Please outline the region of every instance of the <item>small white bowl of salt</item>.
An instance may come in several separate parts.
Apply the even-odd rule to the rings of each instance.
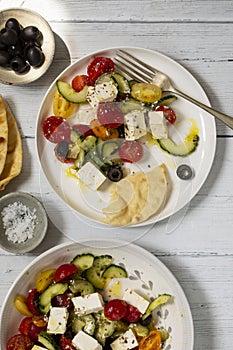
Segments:
[[[9,252],[16,254],[22,254],[33,250],[41,243],[44,238],[47,231],[48,224],[48,220],[46,212],[43,206],[39,200],[33,196],[29,194],[21,192],[12,192],[0,198],[0,247]]]

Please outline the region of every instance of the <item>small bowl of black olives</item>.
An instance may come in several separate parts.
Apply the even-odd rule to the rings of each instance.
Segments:
[[[27,9],[19,8],[13,8],[0,11],[0,81],[3,83],[15,85],[24,85],[32,82],[38,79],[46,72],[53,60],[55,49],[55,41],[53,32],[47,21],[37,13]]]

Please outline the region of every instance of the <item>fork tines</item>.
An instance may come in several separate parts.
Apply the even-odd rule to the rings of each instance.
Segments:
[[[123,50],[119,50],[118,49],[117,54],[114,58],[114,62],[115,66],[120,73],[125,73],[130,78],[138,81],[147,82],[151,82],[156,72],[153,68],[130,54],[127,52]]]

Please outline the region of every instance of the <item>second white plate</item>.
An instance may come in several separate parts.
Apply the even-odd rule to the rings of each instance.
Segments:
[[[1,348],[5,350],[7,341],[9,338],[18,332],[18,328],[22,315],[13,307],[14,299],[17,294],[26,295],[28,290],[34,287],[36,276],[43,270],[50,268],[56,268],[60,265],[71,261],[77,254],[88,253],[99,255],[110,254],[114,259],[114,263],[121,264],[126,268],[132,288],[149,299],[150,297],[154,298],[163,293],[167,293],[173,295],[173,300],[162,307],[159,314],[155,316],[158,321],[157,326],[162,326],[169,331],[170,336],[166,343],[164,350],[193,350],[194,335],[192,318],[188,302],[182,289],[176,279],[163,263],[149,252],[139,246],[122,241],[121,240],[88,240],[78,243],[69,243],[54,247],[41,255],[25,268],[10,289],[3,305],[0,323],[1,343]]]

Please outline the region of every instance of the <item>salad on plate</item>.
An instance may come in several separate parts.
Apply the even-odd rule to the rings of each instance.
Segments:
[[[103,222],[116,225],[128,225],[143,222],[163,208],[169,195],[166,171],[166,164],[162,163],[152,166],[148,160],[147,168],[151,168],[148,175],[140,164],[145,163],[151,146],[156,146],[163,152],[175,157],[186,157],[196,150],[199,140],[199,130],[194,119],[179,118],[171,105],[178,98],[170,94],[164,94],[158,86],[129,79],[115,70],[113,59],[108,57],[97,56],[88,64],[86,74],[75,75],[70,82],[58,79],[56,83],[56,90],[52,100],[53,115],[45,116],[41,126],[42,132],[45,138],[54,145],[54,155],[59,161],[66,165],[66,175],[77,179],[77,185],[90,191],[100,191],[108,186],[111,197],[110,204],[103,209],[104,218]],[[127,185],[131,188],[130,192],[136,195],[126,199],[121,196],[116,201],[116,193],[129,191]],[[139,215],[150,201],[155,203],[154,210],[146,208],[143,215]],[[142,198],[143,207],[135,207],[130,201],[137,202]],[[145,181],[144,196],[141,192],[138,183]],[[134,164],[143,171],[137,171],[140,178],[134,179],[135,171]],[[155,194],[152,199],[150,193]],[[148,180],[149,175],[153,180]],[[155,183],[155,188],[150,184]]]
[[[153,297],[146,288],[144,295],[138,291],[138,281],[127,272],[127,268],[122,263],[116,264],[112,255],[95,255],[91,253],[77,254],[71,261],[49,269],[41,270],[37,276],[33,287],[28,291],[26,296],[16,295],[14,301],[14,306],[23,315],[18,328],[18,333],[10,337],[7,342],[6,350],[95,350],[99,349],[112,350],[158,350],[164,347],[170,336],[169,330],[164,327],[160,319],[158,310],[162,309],[164,304],[171,303],[173,298],[170,294],[163,294]]]

